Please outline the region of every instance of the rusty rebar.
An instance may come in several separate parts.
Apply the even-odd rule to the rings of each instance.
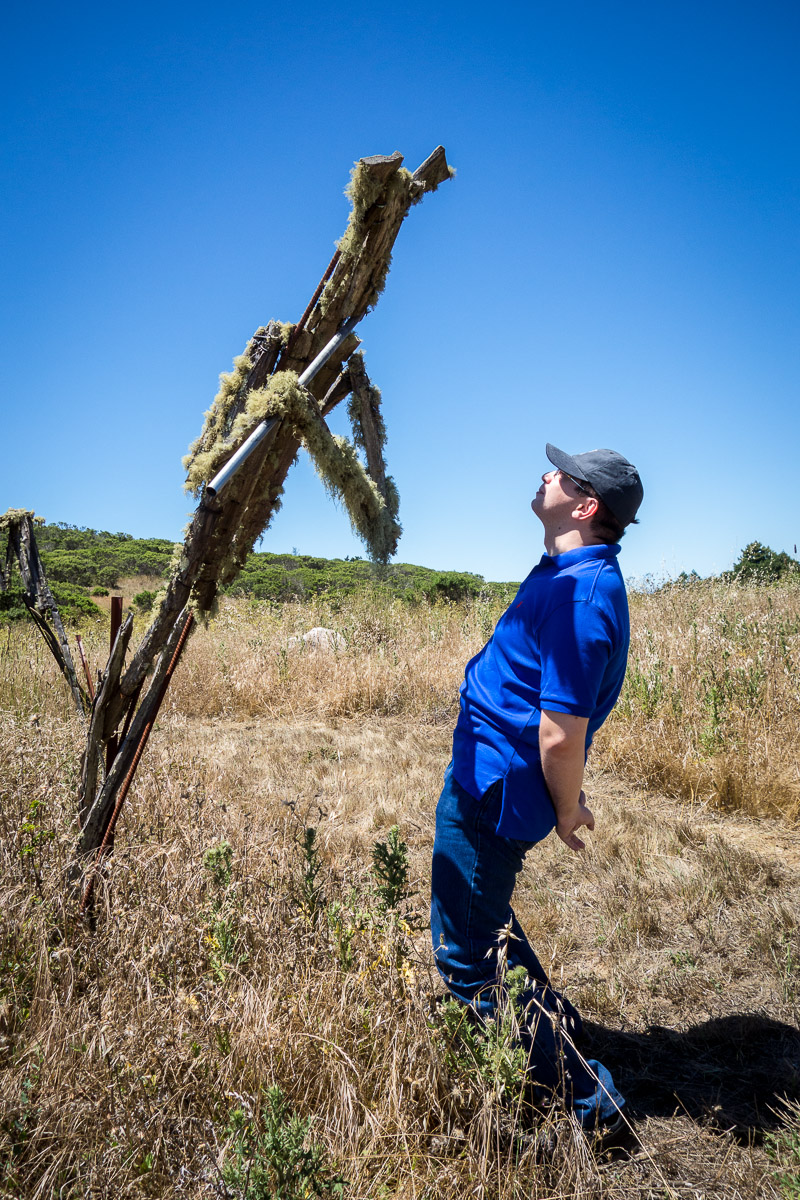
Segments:
[[[122,623],[123,596],[112,596],[110,614],[111,618],[109,648],[109,656],[112,651]],[[117,736],[113,736],[108,739],[106,750],[106,773],[110,772],[119,745]]]
[[[295,326],[289,338],[285,352],[287,357],[298,335],[304,328],[307,320],[320,297],[325,286],[330,278],[342,252],[337,248],[304,312]]]
[[[84,650],[81,634],[76,634],[76,641],[79,655],[86,676],[90,699],[94,704],[95,696],[95,687],[92,678],[88,662]]]

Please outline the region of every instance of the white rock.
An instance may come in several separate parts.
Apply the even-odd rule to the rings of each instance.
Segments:
[[[340,652],[346,650],[346,641],[340,633],[325,627],[315,627],[300,636],[293,636],[288,639],[288,649],[293,650],[305,647],[315,651]]]

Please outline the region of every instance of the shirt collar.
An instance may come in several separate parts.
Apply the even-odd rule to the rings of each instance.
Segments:
[[[538,566],[553,569],[561,569],[583,561],[599,560],[612,561],[617,557],[621,549],[620,544],[597,544],[599,545],[582,546],[554,556],[543,554]]]

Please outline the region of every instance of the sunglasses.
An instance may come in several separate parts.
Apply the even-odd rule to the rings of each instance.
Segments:
[[[564,477],[570,480],[579,491],[587,495],[591,495],[586,486],[566,472],[560,469],[560,474]]]

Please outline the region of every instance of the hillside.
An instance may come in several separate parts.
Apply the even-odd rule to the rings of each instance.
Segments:
[[[96,615],[104,606],[101,597],[107,594],[123,594],[126,601],[147,612],[157,589],[168,570],[176,546],[163,538],[138,539],[124,533],[112,533],[58,523],[38,527],[36,537],[47,574],[64,619],[72,622]],[[276,602],[304,599],[318,595],[345,596],[365,589],[412,602],[442,599],[456,601],[481,595],[503,595],[517,585],[489,583],[477,574],[438,570],[402,563],[381,566],[359,558],[331,560],[313,556],[253,552],[226,594]],[[0,620],[18,620],[26,615],[19,590],[0,596]]]

